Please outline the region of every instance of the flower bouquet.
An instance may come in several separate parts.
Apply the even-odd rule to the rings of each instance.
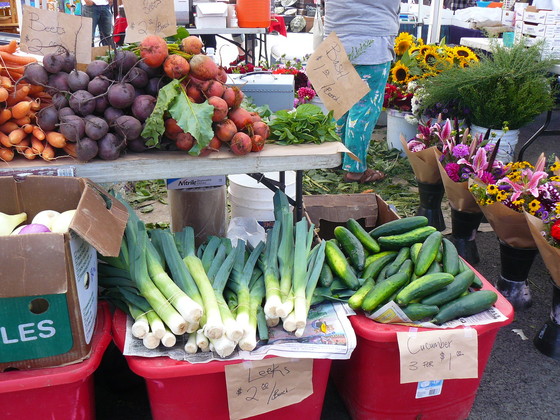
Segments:
[[[500,241],[502,272],[497,287],[512,304],[518,309],[530,306],[531,298],[527,280],[528,273],[537,250],[537,246],[526,219],[524,211],[544,221],[557,210],[560,199],[560,179],[551,172],[557,170],[558,162],[549,167],[550,174],[545,171],[546,160],[543,153],[539,158],[534,168],[529,162],[517,162],[506,165],[506,175],[492,183],[485,184],[480,180],[470,183],[469,188],[495,232]]]

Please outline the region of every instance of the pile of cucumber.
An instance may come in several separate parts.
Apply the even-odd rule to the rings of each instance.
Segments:
[[[433,227],[429,226],[425,216],[413,216],[392,221],[375,228],[369,234],[355,219],[348,219],[346,226],[336,226],[334,233],[336,239],[327,240],[325,251],[327,265],[321,277],[321,283],[337,277],[347,288],[355,292],[349,297],[348,302],[353,309],[373,312],[391,300],[395,301],[412,321],[424,320],[439,324],[461,317],[475,314],[490,308],[496,301],[498,296],[494,291],[480,290],[482,281],[459,256],[454,244]]]

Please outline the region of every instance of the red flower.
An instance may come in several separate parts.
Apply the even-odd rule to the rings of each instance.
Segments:
[[[558,220],[552,225],[550,233],[553,239],[560,241],[560,220]]]

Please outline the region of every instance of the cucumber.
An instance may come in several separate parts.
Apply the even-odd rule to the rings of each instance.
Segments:
[[[376,240],[368,234],[368,232],[354,219],[350,218],[346,223],[347,227],[350,231],[362,244],[365,248],[373,253],[377,253],[380,251],[380,247]]]
[[[396,257],[390,265],[387,271],[387,276],[390,276],[396,273],[405,260],[409,259],[410,253],[410,248],[406,247],[402,247],[399,251]]]
[[[447,303],[441,307],[437,315],[433,318],[432,322],[436,324],[442,324],[450,320],[465,316],[476,314],[490,308],[497,301],[498,296],[494,291],[488,290],[479,290],[481,291],[476,291]]]
[[[376,259],[375,261],[370,264],[366,266],[366,268],[363,273],[362,277],[367,280],[367,279],[372,278],[376,279],[382,269],[395,259],[396,253],[395,251],[386,254],[381,257]],[[380,254],[375,254],[378,255]]]
[[[391,296],[395,292],[400,288],[408,281],[408,277],[406,273],[399,272],[381,282],[376,283],[374,287],[368,292],[362,304],[362,309],[365,311],[372,311]]]
[[[459,257],[458,252],[454,244],[447,238],[443,238],[442,242],[443,248],[443,270],[453,275],[457,275],[459,273],[460,269]]]
[[[409,232],[400,234],[387,236],[383,236],[378,238],[378,242],[380,245],[381,249],[388,250],[398,250],[403,247],[409,247],[417,242],[423,242],[431,234],[437,231],[435,227],[429,226],[425,226],[413,230]]]
[[[423,227],[428,225],[428,219],[423,216],[414,216],[410,217],[394,220],[381,225],[375,228],[368,234],[375,239],[377,239],[382,236],[396,235],[409,232],[417,228]]]
[[[339,277],[346,286],[351,289],[355,290],[360,286],[358,279],[347,260],[344,254],[337,245],[332,241],[330,240],[326,242],[325,249],[325,256],[328,264],[334,274]]]
[[[443,270],[440,264],[436,259],[430,266],[428,270],[427,270],[425,274],[429,274],[442,272]]]
[[[334,279],[332,271],[328,264],[323,264],[323,266],[320,273],[319,279],[319,283],[321,287],[330,287]]]
[[[439,311],[439,307],[434,305],[427,305],[419,303],[412,303],[400,309],[404,312],[411,321],[415,321],[419,320],[436,315]]]
[[[460,271],[462,272],[468,270],[474,273],[475,277],[473,282],[470,286],[476,289],[479,289],[483,287],[483,283],[479,276],[468,266],[462,258],[460,258],[459,261],[460,267]]]
[[[382,282],[383,281],[387,278],[386,273],[388,269],[389,265],[386,265],[380,272],[377,277],[376,281],[378,282]]]
[[[473,271],[465,271],[455,276],[454,281],[443,288],[428,296],[427,296],[421,300],[421,304],[442,306],[442,305],[459,297],[466,291],[472,283],[475,277]]]
[[[351,308],[355,310],[361,309],[364,300],[366,296],[369,292],[375,285],[375,279],[372,277],[368,277],[359,289],[348,299],[348,303]]]
[[[418,254],[421,248],[422,244],[422,242],[417,242],[410,247],[410,257],[412,260],[415,265],[416,263]]]
[[[403,262],[403,264],[398,268],[398,272],[402,272],[406,274],[407,274],[409,280],[408,281],[409,283],[414,272],[414,265],[411,259],[408,259]]]
[[[428,274],[420,277],[406,286],[396,297],[396,301],[400,306],[404,306],[414,300],[422,298],[431,294],[451,283],[454,279],[454,276],[448,273],[434,273],[432,274]]]
[[[398,251],[382,251],[377,253],[376,253],[366,257],[365,267],[367,268],[370,264],[376,261],[377,259],[382,258],[386,255],[393,255],[395,258],[398,253]]]
[[[436,258],[438,251],[442,241],[443,237],[442,233],[436,230],[429,235],[424,241],[418,255],[415,267],[415,273],[419,276],[425,274],[432,264]]]
[[[365,252],[362,244],[348,229],[343,226],[337,226],[334,230],[334,234],[344,254],[348,256],[353,267],[355,267],[360,273],[363,269],[365,264]]]
[[[438,252],[437,252],[435,260],[439,263],[441,263],[443,259],[443,253],[441,249],[441,246],[439,250],[438,248]]]

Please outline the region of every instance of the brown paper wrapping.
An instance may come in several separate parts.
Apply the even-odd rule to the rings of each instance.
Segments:
[[[501,203],[496,203],[489,205],[481,206],[482,211],[498,237],[501,240],[511,247],[518,248],[535,248],[536,245],[524,215],[508,207]]]
[[[560,249],[554,247],[548,243],[541,233],[544,229],[544,224],[542,220],[526,212],[524,214],[530,231],[542,258],[552,278],[558,287],[560,287]]]
[[[474,197],[468,188],[468,182],[455,182],[449,177],[443,166],[437,157],[439,153],[436,149],[435,153],[437,166],[445,189],[446,195],[452,208],[458,211],[470,213],[480,213],[481,210]]]
[[[408,148],[405,138],[401,134],[400,139],[403,149],[407,156],[416,177],[419,182],[430,184],[437,184],[441,182],[441,177],[437,165],[437,159],[440,153],[436,147],[434,146],[419,152],[411,152]]]

